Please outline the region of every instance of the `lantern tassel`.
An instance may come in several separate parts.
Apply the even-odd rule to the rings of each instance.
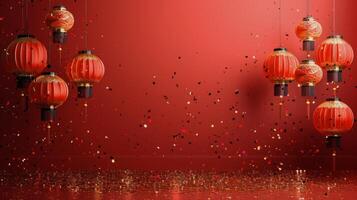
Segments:
[[[311,111],[310,106],[311,103],[309,99],[306,100],[307,110],[307,119],[310,120],[310,114],[311,112],[310,109]]]
[[[279,119],[283,118],[282,117],[283,107],[283,99],[282,98],[284,97],[280,97],[281,101],[280,99],[279,106]]]
[[[47,136],[48,144],[52,143],[51,142],[51,122],[48,122],[47,125],[46,129],[47,127]]]
[[[63,51],[62,46],[61,44],[58,45],[59,57],[59,64],[60,68],[62,65],[62,49]]]
[[[332,171],[335,172],[336,170],[336,160],[337,152],[335,148],[333,148],[332,153]]]
[[[83,113],[84,117],[84,121],[87,122],[88,114],[88,104],[86,100],[84,104],[83,103],[84,108]]]

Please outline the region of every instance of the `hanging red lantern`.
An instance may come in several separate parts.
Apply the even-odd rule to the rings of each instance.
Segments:
[[[71,81],[77,84],[78,90],[78,98],[88,98],[92,97],[93,93],[93,84],[99,82],[103,77],[105,72],[105,68],[103,63],[100,58],[95,55],[89,50],[85,50],[79,52],[66,67],[66,72],[68,76]]]
[[[266,59],[264,63],[264,70],[266,73],[266,77],[271,80],[274,84],[274,96],[288,96],[288,83],[295,79],[295,71],[299,63],[298,60],[292,53],[288,52],[286,48],[276,48],[273,53],[269,55]]]
[[[346,42],[340,35],[335,35],[333,36],[329,36],[320,46],[317,50],[316,55],[317,61],[319,65],[327,70],[327,82],[342,82],[342,70],[347,67],[351,65],[354,57],[354,53],[351,45]]]
[[[68,87],[66,83],[63,79],[58,76],[56,76],[54,72],[47,72],[33,80],[30,85],[28,90],[30,99],[31,102],[37,105],[41,108],[41,121],[54,121],[56,114],[56,108],[62,105],[66,101],[69,92]]]
[[[322,28],[321,24],[317,21],[311,16],[309,16],[304,18],[303,19],[297,26],[295,30],[296,36],[302,40],[303,40],[303,50],[306,51],[312,51],[314,50],[315,42],[316,38],[320,37],[322,33]]]
[[[354,121],[354,116],[353,112],[350,107],[341,101],[337,98],[329,98],[324,102],[319,105],[315,110],[313,116],[313,122],[315,129],[325,136],[330,136],[339,135],[352,129]]]
[[[74,18],[72,13],[67,10],[65,6],[61,5],[56,5],[58,6],[54,6],[52,11],[47,15],[46,20],[46,24],[52,29],[53,33],[53,42],[63,44],[67,39],[67,32],[73,27],[74,23]]]
[[[307,59],[302,61],[302,62],[296,70],[295,74],[295,78],[297,82],[297,83],[301,85],[301,95],[304,96],[315,96],[315,85],[320,82],[323,76],[323,73],[321,68],[311,59]]]
[[[38,40],[34,36],[26,34],[18,35],[16,39],[9,44],[6,51],[7,71],[16,75],[17,83],[17,88],[23,88],[27,87],[29,83],[33,80],[34,76],[35,76],[41,73],[47,65],[47,51],[44,45]]]

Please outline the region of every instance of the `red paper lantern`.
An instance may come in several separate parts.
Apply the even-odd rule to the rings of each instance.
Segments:
[[[354,121],[354,116],[353,112],[349,106],[342,102],[337,98],[330,98],[325,101],[318,106],[315,110],[313,116],[313,123],[316,130],[326,136],[330,136],[339,135],[352,129]]]
[[[266,59],[264,63],[264,70],[266,73],[267,78],[274,82],[274,96],[288,96],[288,83],[295,79],[295,71],[299,63],[297,58],[289,52],[284,48],[276,48],[273,53],[269,55]]]
[[[10,43],[6,51],[7,71],[16,75],[17,77],[17,88],[23,88],[27,87],[29,83],[33,80],[34,76],[35,76],[41,73],[47,65],[47,51],[44,45],[40,41],[36,39],[31,35],[24,34],[22,35],[18,35],[17,39],[16,39]]]
[[[52,29],[53,33],[53,42],[63,44],[67,39],[67,32],[73,27],[74,23],[74,18],[71,12],[70,12],[62,5],[58,5],[53,7],[53,9],[46,18],[46,24]]]
[[[105,72],[105,68],[103,63],[100,58],[95,55],[89,50],[83,50],[85,51],[80,51],[78,55],[74,57],[70,63],[66,66],[66,72],[68,76],[71,81],[77,84],[78,90],[78,98],[90,98],[93,94],[93,84],[99,82],[103,77]]]
[[[41,121],[54,121],[56,114],[56,108],[62,105],[66,101],[69,92],[68,87],[66,83],[63,79],[58,76],[56,76],[54,72],[47,72],[32,81],[29,87],[29,96],[31,102],[37,105],[41,108]]]
[[[327,70],[327,78],[328,82],[342,82],[342,70],[347,67],[351,65],[354,57],[354,53],[352,47],[344,40],[343,40],[342,36],[336,35],[335,36],[331,36],[323,42],[317,50],[316,55],[317,61],[319,65]]]
[[[302,96],[315,96],[315,85],[320,82],[323,76],[323,73],[321,68],[311,59],[307,59],[302,61],[302,62],[296,70],[295,74],[295,78],[297,82],[301,85],[301,92]]]
[[[312,16],[309,16],[302,19],[304,20],[300,22],[297,26],[295,30],[296,36],[302,40],[303,40],[303,50],[306,51],[313,51],[314,49],[315,42],[316,38],[320,37],[322,33],[322,27],[320,23],[315,20]]]

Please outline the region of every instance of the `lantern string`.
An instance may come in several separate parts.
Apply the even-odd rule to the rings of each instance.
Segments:
[[[59,65],[61,68],[62,64],[62,46],[60,43],[58,48],[59,54]]]
[[[332,169],[334,173],[336,170],[336,160],[337,152],[335,148],[333,148],[332,153]]]
[[[84,114],[83,112],[84,116],[84,121],[86,124],[88,117],[88,104],[86,100],[83,106],[84,106]]]
[[[282,35],[281,37],[282,31],[282,21],[281,6],[281,2],[282,4],[281,0],[279,0],[279,5],[278,9],[279,13],[278,11],[279,19],[279,46],[282,47]]]
[[[85,6],[84,4],[85,8],[85,30],[84,39],[85,45],[85,49],[88,50],[88,28],[89,24],[88,19],[88,1],[86,0],[84,2]]]
[[[335,35],[336,33],[336,1],[334,0],[332,0],[332,34]]]
[[[307,15],[308,16],[310,16],[310,11],[311,7],[310,9],[311,4],[310,6],[310,0],[308,0],[306,1],[306,5],[307,11],[306,9]]]
[[[49,31],[48,44],[48,63],[51,63],[51,59],[52,53],[51,54],[52,48],[52,40],[51,31]],[[51,12],[52,6],[51,0],[49,0],[48,3],[48,11]]]
[[[283,106],[284,102],[283,101],[283,97],[281,96],[278,98],[280,99],[279,104],[279,119],[280,121],[283,115]]]
[[[25,32],[25,24],[23,23],[25,23],[24,8],[24,1],[26,0],[22,0],[21,3],[21,23],[22,31]]]
[[[310,109],[311,111],[310,106],[311,103],[309,99],[306,100],[307,110],[307,119],[310,120],[310,114],[311,112]]]
[[[51,122],[49,122],[48,121],[47,125],[46,129],[47,127],[47,131],[48,137],[47,135],[48,143],[49,145],[51,142]]]
[[[30,34],[28,33],[29,31],[29,26],[28,11],[28,0],[25,0],[25,30],[26,34]]]
[[[29,108],[29,99],[28,95],[24,93],[24,101],[25,99],[24,106],[24,112],[27,112]]]

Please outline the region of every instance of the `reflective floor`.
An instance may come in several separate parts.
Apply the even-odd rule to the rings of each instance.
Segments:
[[[257,172],[224,173],[212,172],[188,172],[175,171],[153,172],[126,171],[94,172],[79,172],[23,173],[22,175],[3,172],[0,175],[0,184],[1,188],[0,199],[120,199],[138,199],[142,200],[147,199],[171,199],[175,200],[198,199],[290,199],[346,199],[357,200],[357,171],[349,171],[339,172],[332,174],[327,172],[305,171],[300,170],[298,171],[289,171],[265,173]]]

